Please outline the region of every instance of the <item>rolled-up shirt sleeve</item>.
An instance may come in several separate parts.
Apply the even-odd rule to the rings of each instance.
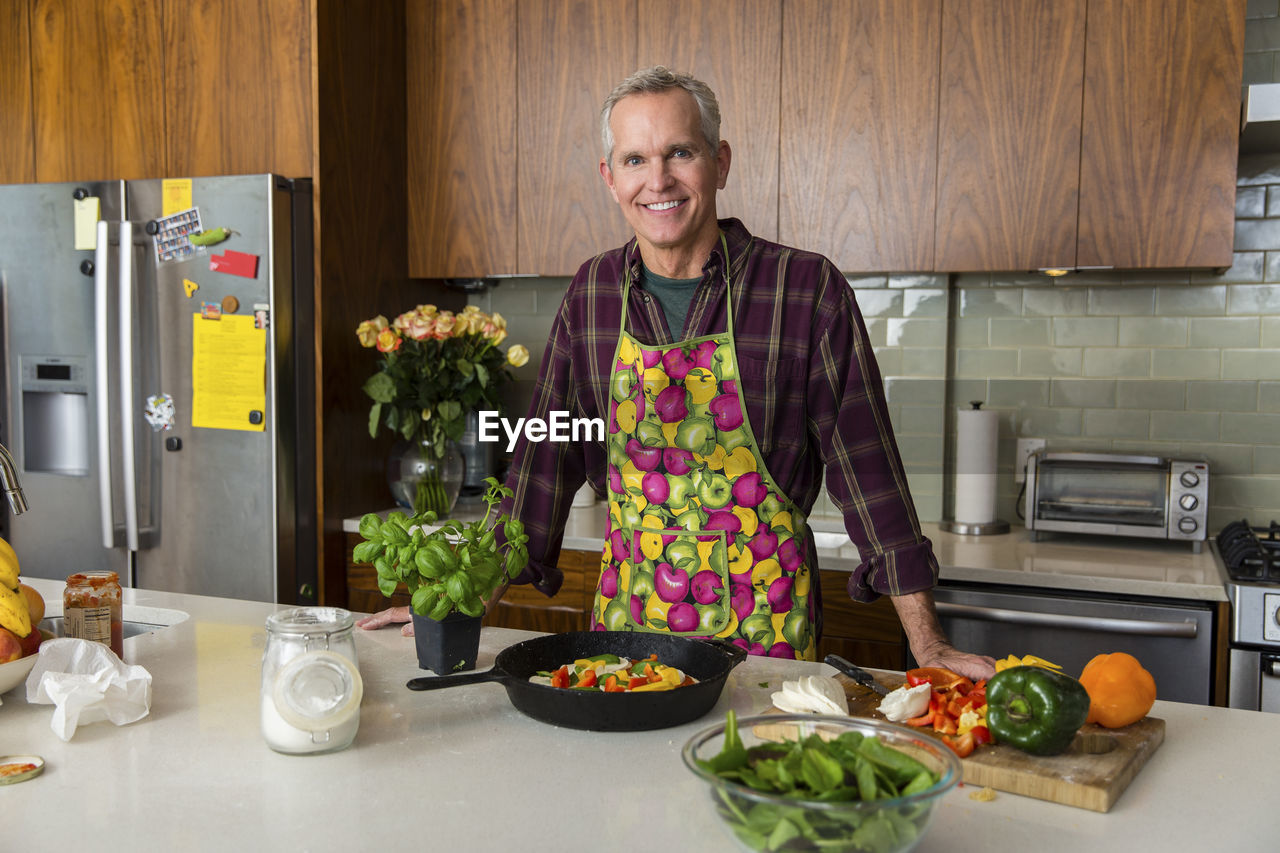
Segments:
[[[869,602],[882,594],[899,595],[929,589],[937,583],[938,565],[930,541],[922,534],[889,418],[883,384],[860,312],[844,277],[827,263],[824,303],[835,306],[826,322],[815,328],[810,357],[808,398],[809,426],[819,447],[828,492],[843,517],[847,532],[863,560],[848,580],[848,593],[857,601]]]

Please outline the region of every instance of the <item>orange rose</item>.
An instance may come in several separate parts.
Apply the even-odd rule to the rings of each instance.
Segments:
[[[402,338],[392,328],[385,328],[378,333],[376,345],[378,350],[385,353],[393,352],[399,349],[402,343]]]

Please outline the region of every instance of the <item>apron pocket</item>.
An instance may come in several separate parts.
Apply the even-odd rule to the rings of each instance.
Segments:
[[[636,528],[631,531],[632,554],[635,558],[624,582],[619,585],[618,595],[629,603],[629,624],[635,628],[687,636],[713,636],[729,626],[731,618],[726,530],[649,529]]]

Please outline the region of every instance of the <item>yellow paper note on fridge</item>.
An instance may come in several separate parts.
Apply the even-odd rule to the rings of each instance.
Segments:
[[[266,331],[255,327],[252,315],[223,314],[218,320],[206,319],[196,312],[193,316],[192,357],[192,427],[261,431],[265,428]]]

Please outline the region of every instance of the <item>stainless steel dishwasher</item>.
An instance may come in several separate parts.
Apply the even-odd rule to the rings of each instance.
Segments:
[[[1086,663],[1098,653],[1129,652],[1155,677],[1159,699],[1202,704],[1210,704],[1213,673],[1214,609],[1210,603],[1138,601],[1054,590],[943,583],[933,590],[939,616],[948,637],[958,649],[1000,658],[1012,654],[1034,654],[1060,664],[1069,675],[1078,676]]]

